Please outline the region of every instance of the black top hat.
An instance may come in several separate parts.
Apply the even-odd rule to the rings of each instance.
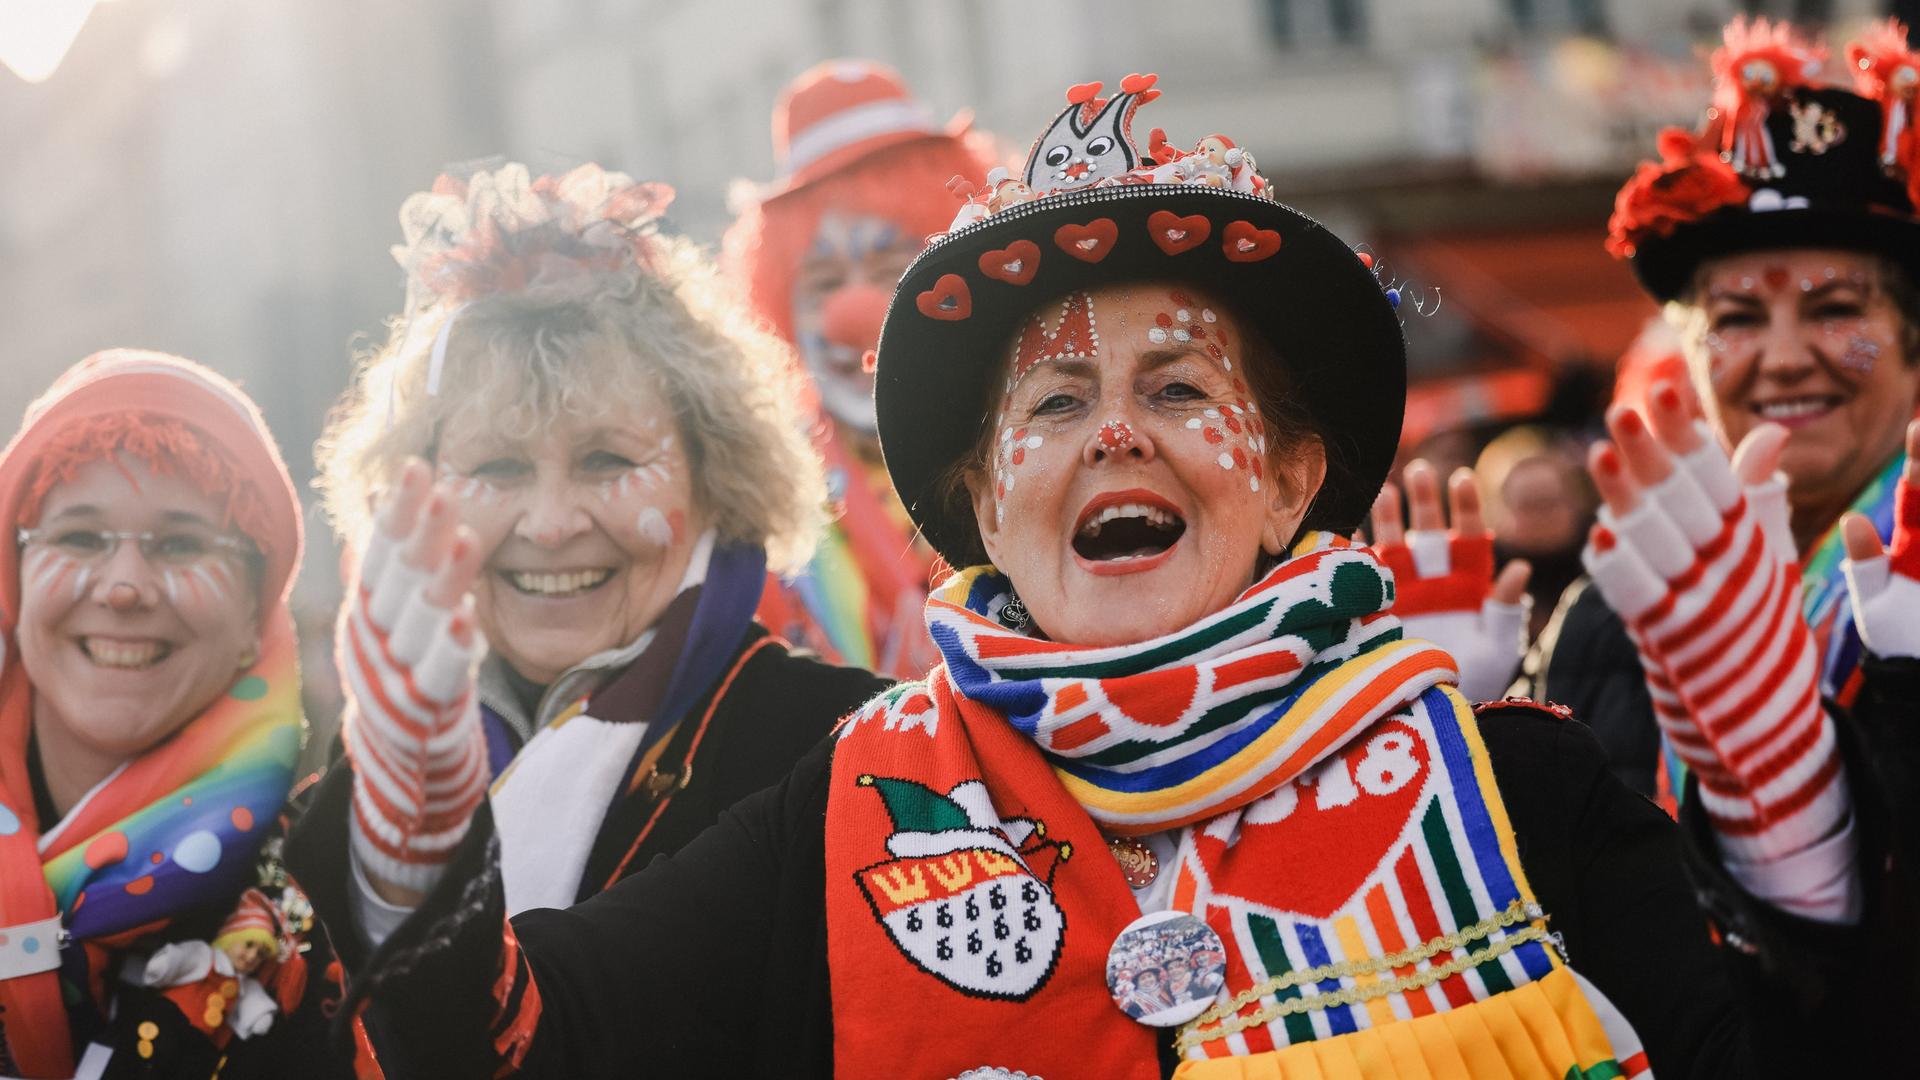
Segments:
[[[1618,195],[1608,248],[1627,259],[1646,291],[1664,302],[1684,294],[1703,260],[1737,252],[1798,248],[1838,248],[1880,253],[1920,276],[1920,228],[1910,184],[1916,149],[1911,131],[1913,78],[1897,74],[1915,55],[1904,50],[1904,30],[1889,22],[1875,31],[1876,49],[1858,43],[1847,51],[1861,93],[1810,83],[1822,51],[1797,39],[1785,25],[1735,20],[1727,29],[1727,45],[1713,56],[1719,85],[1703,131],[1696,134],[1671,129],[1661,136],[1661,163],[1644,163]]]
[[[1159,94],[1150,76],[1129,76],[1114,99],[1098,99],[1099,84],[1081,85],[1028,157],[1025,183],[997,175],[962,211],[954,226],[916,259],[897,286],[879,342],[875,394],[881,447],[893,484],[924,536],[951,565],[964,566],[984,559],[970,501],[947,483],[954,466],[978,443],[1016,330],[1042,305],[1074,291],[1133,281],[1188,283],[1223,301],[1285,366],[1287,379],[1329,431],[1330,475],[1351,478],[1338,490],[1322,489],[1303,527],[1349,532],[1363,519],[1391,465],[1401,429],[1406,383],[1404,341],[1398,317],[1370,262],[1310,217],[1276,202],[1249,154],[1216,135],[1185,155],[1166,147],[1157,129],[1148,152],[1134,146],[1130,130],[1133,111]]]

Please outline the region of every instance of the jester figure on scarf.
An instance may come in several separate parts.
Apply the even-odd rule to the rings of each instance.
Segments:
[[[815,443],[826,460],[836,519],[807,570],[766,591],[758,616],[773,630],[832,659],[895,676],[922,674],[933,656],[919,618],[933,558],[895,497],[881,464],[873,409],[871,356],[893,286],[930,235],[945,229],[957,203],[953,188],[971,192],[991,168],[985,139],[970,131],[966,112],[940,127],[892,69],[867,60],[838,60],[818,65],[793,80],[774,107],[773,140],[779,179],[748,196],[724,242],[724,261],[758,315],[792,346],[808,375],[816,402]]]
[[[11,533],[0,549],[0,1051],[0,1075],[30,1077],[316,1075],[330,963],[308,952],[326,943],[300,890],[275,859],[304,728],[287,594],[301,555],[300,513],[288,473],[254,403],[233,383],[194,363],[155,353],[115,349],[76,364],[33,404],[0,460],[0,515]]]
[[[1459,664],[1396,615],[1404,581],[1387,556],[1344,540],[1366,516],[1392,464],[1404,412],[1406,357],[1399,316],[1368,261],[1320,224],[1277,201],[1244,146],[1215,137],[1184,155],[1133,139],[1134,114],[1159,94],[1153,75],[1132,75],[1111,94],[1083,83],[1031,151],[1020,193],[969,202],[895,287],[880,337],[874,406],[886,467],[916,526],[951,567],[922,612],[938,662],[862,707],[779,784],[738,805],[690,845],[570,909],[509,911],[484,810],[450,859],[449,877],[382,949],[394,962],[366,978],[368,1028],[397,1054],[467,1074],[554,1077],[660,1075],[1211,1078],[1735,1076],[1806,1056],[1851,1014],[1811,1012],[1761,978],[1751,1008],[1727,982],[1681,863],[1675,823],[1615,781],[1586,728],[1525,700],[1474,707],[1459,689]],[[1702,472],[1733,484],[1724,456]]]

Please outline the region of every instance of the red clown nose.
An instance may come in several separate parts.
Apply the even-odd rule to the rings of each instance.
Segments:
[[[891,295],[890,291],[877,285],[862,283],[842,287],[828,296],[822,307],[822,331],[829,343],[862,350],[876,347]]]

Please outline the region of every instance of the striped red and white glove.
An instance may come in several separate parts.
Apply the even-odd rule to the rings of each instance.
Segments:
[[[1608,420],[1621,447],[1596,447],[1592,471],[1608,504],[1583,556],[1588,571],[1638,646],[1662,731],[1699,780],[1699,796],[1729,861],[1776,864],[1814,848],[1840,831],[1851,813],[1832,722],[1820,704],[1815,643],[1800,611],[1800,581],[1787,519],[1782,479],[1744,486],[1711,436],[1688,423],[1669,385],[1654,395],[1658,442],[1637,413],[1618,409]],[[1773,427],[1763,438],[1774,456],[1785,432]],[[1621,466],[1622,454],[1633,469],[1630,481]]]
[[[343,723],[346,749],[355,769],[351,845],[360,866],[375,879],[420,894],[431,890],[487,789],[486,744],[473,691],[475,666],[483,649],[464,596],[475,562],[470,537],[456,537],[452,515],[443,496],[425,496],[425,473],[410,468],[375,530],[336,633],[336,659],[349,699]]]
[[[1890,547],[1883,549],[1870,521],[1855,513],[1842,524],[1848,557],[1843,566],[1848,584],[1854,622],[1866,647],[1879,657],[1920,657],[1920,421],[1908,427],[1908,460],[1896,489],[1894,524]]]
[[[1525,652],[1530,599],[1524,591],[1530,569],[1521,560],[1510,564],[1496,580],[1494,536],[1485,526],[1472,472],[1459,469],[1449,481],[1455,528],[1445,529],[1437,475],[1427,463],[1418,459],[1405,469],[1412,530],[1401,529],[1399,493],[1390,482],[1383,489],[1372,510],[1373,551],[1394,576],[1395,596],[1392,612],[1401,620],[1407,636],[1431,641],[1453,656],[1459,669],[1459,689],[1468,700],[1483,701],[1504,697]]]

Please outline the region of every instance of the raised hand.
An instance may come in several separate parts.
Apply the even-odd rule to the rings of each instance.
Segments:
[[[1701,802],[1730,858],[1762,863],[1797,854],[1833,834],[1847,817],[1848,801],[1833,732],[1818,695],[1818,666],[1811,634],[1801,614],[1799,576],[1786,515],[1784,481],[1773,474],[1787,433],[1777,425],[1762,425],[1748,435],[1731,463],[1705,430],[1690,419],[1682,386],[1664,381],[1654,385],[1648,417],[1618,406],[1607,417],[1615,442],[1596,445],[1589,466],[1605,504],[1582,559],[1638,646],[1659,721],[1670,743],[1699,778]]]
[[[1525,589],[1532,568],[1523,560],[1513,560],[1495,577],[1493,535],[1485,524],[1474,474],[1467,468],[1456,470],[1447,484],[1453,510],[1453,529],[1448,532],[1437,472],[1425,460],[1415,460],[1405,468],[1410,528],[1402,529],[1400,491],[1389,481],[1372,508],[1373,547],[1381,561],[1394,572],[1396,596],[1393,611],[1401,619],[1409,636],[1430,640],[1452,654],[1460,668],[1460,692],[1473,701],[1502,697],[1525,651],[1528,602]]]
[[[1906,462],[1895,493],[1895,514],[1891,548],[1883,549],[1873,525],[1863,514],[1849,513],[1841,522],[1847,557],[1843,567],[1848,582],[1853,618],[1865,646],[1879,657],[1920,657],[1920,421],[1913,421],[1906,431]]]
[[[487,783],[486,750],[473,692],[475,663],[484,646],[475,630],[468,590],[478,571],[480,555],[471,535],[457,524],[447,495],[433,490],[425,462],[410,462],[383,506],[336,631],[336,658],[349,699],[343,724],[346,748],[355,768],[352,843],[357,860],[389,899],[415,899],[433,886],[440,869],[462,837]]]

